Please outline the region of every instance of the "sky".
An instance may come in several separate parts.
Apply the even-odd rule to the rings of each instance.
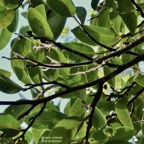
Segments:
[[[23,83],[20,82],[14,74],[10,64],[10,61],[7,60],[2,58],[2,56],[10,57],[10,49],[11,51],[10,42],[4,49],[0,50],[0,69],[2,69],[10,71],[12,74],[11,79],[22,86],[23,86]],[[10,94],[7,94],[0,92],[0,101],[13,100],[11,101],[17,100],[21,98],[19,94],[19,93],[8,95]],[[73,0],[75,6],[82,6],[86,8],[88,12],[89,10],[90,12],[90,2],[87,0]],[[73,18],[68,18],[66,25],[67,26],[69,26],[72,30],[77,24]],[[25,18],[23,18],[20,14],[19,20],[19,24],[17,32],[18,34],[18,31],[22,26],[27,25],[27,22]],[[29,92],[20,92],[24,97],[29,98],[31,97]],[[7,106],[0,106],[0,112],[2,112],[5,108]],[[65,101],[63,101],[61,105],[62,108],[62,110],[67,100]],[[14,33],[11,39],[11,40],[15,37],[17,36]],[[21,7],[20,9],[20,13],[24,11]],[[90,14],[88,13],[87,13],[88,15]],[[58,103],[58,100],[57,101]]]

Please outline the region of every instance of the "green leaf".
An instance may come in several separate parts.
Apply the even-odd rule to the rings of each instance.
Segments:
[[[47,22],[47,21],[44,17],[39,11],[34,8],[29,8],[28,13],[28,19],[30,26],[32,30],[37,36],[42,37],[47,37],[51,39],[53,39],[53,37],[54,37],[49,25]]]
[[[39,67],[28,67],[27,70],[29,75],[31,79],[34,83],[41,83],[42,81],[41,68]],[[35,59],[33,55],[30,55],[27,57],[34,60]],[[28,62],[27,65],[31,65],[32,64]]]
[[[20,3],[22,1],[18,0],[11,0],[13,1],[5,0],[1,0],[0,3],[7,8],[13,9],[17,7]]]
[[[100,42],[108,46],[109,46],[115,43],[117,39],[115,35],[115,33],[110,30],[109,29],[96,26],[84,26],[84,28],[92,37],[96,39],[96,41]],[[72,31],[77,38],[83,42],[91,45],[97,45],[97,43],[90,39],[89,36],[86,35],[82,29],[78,26],[79,27],[74,28]]]
[[[12,35],[12,33],[11,33],[6,29],[8,28],[6,28],[2,29],[2,31],[0,33],[0,49],[3,49],[8,43]]]
[[[142,137],[141,142],[140,144],[143,144],[144,142],[144,137]]]
[[[131,33],[132,34],[134,34],[137,27],[137,19],[138,15],[137,17],[137,12],[133,10],[134,11],[130,11],[129,13],[120,14],[120,15],[127,27]]]
[[[92,132],[92,134],[90,136],[90,141],[92,142],[95,141],[93,142],[98,143],[103,144],[108,138],[108,136],[102,131],[104,130],[98,130],[94,132]]]
[[[118,13],[114,8],[109,8],[113,10],[108,10],[110,11],[109,15],[111,23],[111,25],[115,32],[119,35],[121,30],[121,27],[122,19]]]
[[[15,14],[12,22],[11,23],[7,28],[10,32],[15,32],[18,26],[19,18],[19,11],[17,10],[15,10]]]
[[[107,75],[112,72],[113,72],[113,69],[108,67],[109,66],[105,66],[104,69],[104,74]],[[115,77],[111,78],[111,79],[107,81],[110,86],[115,87],[115,80],[116,82]]]
[[[66,21],[66,17],[60,16],[62,15],[58,15],[54,13],[52,15],[48,16],[47,20],[48,18],[47,22],[48,20],[48,22],[52,32],[54,36],[54,39],[57,39],[60,35],[65,25]]]
[[[135,80],[140,86],[144,87],[144,75],[139,74]]]
[[[46,20],[47,18],[45,5],[43,4],[41,4],[36,7],[35,8]]]
[[[69,143],[72,139],[72,138],[76,133],[77,128],[82,122],[82,120],[77,117],[70,117],[65,119],[64,119],[59,122],[53,129],[47,137],[49,137],[50,140],[55,140],[56,143]],[[58,140],[54,138],[57,137],[59,138],[58,141],[56,141]]]
[[[18,141],[18,143],[16,144],[28,144],[27,140],[23,140],[25,139]]]
[[[24,62],[20,60],[12,60],[11,63],[12,68],[14,72],[19,80],[26,84],[31,83],[31,81],[29,77],[28,78],[28,73],[26,68]],[[14,56],[13,53],[11,57],[14,58],[19,58],[16,56]]]
[[[118,127],[116,130],[116,131],[113,137],[112,136],[112,140],[122,140],[127,141],[131,139],[135,134],[135,130],[128,127]]]
[[[121,59],[122,58],[116,57],[111,60],[113,64],[118,65],[122,65],[123,63]]]
[[[132,144],[132,143],[121,140],[117,140],[119,141],[115,140],[113,141],[109,141],[104,144]]]
[[[4,7],[3,2],[2,4],[0,0],[0,13],[1,13],[6,10],[5,5]]]
[[[90,82],[96,80],[98,77],[98,71],[96,69],[97,66],[95,65],[91,65],[87,66],[87,67],[86,71],[87,69],[87,73],[86,78],[88,82]]]
[[[110,21],[109,10],[107,9],[105,10],[99,15],[98,20],[98,26],[101,27],[107,28],[110,29],[111,27],[111,22]]]
[[[134,9],[133,5],[131,1],[132,0],[126,0],[122,2],[120,1],[122,0],[114,0],[115,4],[115,6],[118,12],[121,13],[128,13],[132,10]]]
[[[54,49],[56,48],[52,49],[51,49],[49,53],[49,57],[53,59],[55,61],[56,59],[57,62],[66,63],[67,63],[67,60],[65,56],[62,52],[63,51],[61,51],[58,49]]]
[[[13,10],[7,10],[1,13],[0,14],[0,28],[3,28],[1,29],[5,28],[11,24],[13,20],[15,15],[15,11]]]
[[[21,128],[19,121],[18,121],[11,116],[12,115],[0,114],[0,130],[4,132],[5,132],[7,138],[8,137],[12,137],[16,135],[20,132],[20,126]]]
[[[44,3],[43,2],[42,0],[32,0],[30,1],[33,8],[34,7],[35,7],[40,5]]]
[[[12,52],[15,52],[23,56],[27,56],[30,52],[31,53],[33,45],[33,43],[27,39],[25,38],[21,38],[23,39],[18,40],[20,39],[16,39],[16,40],[12,47]]]
[[[9,78],[10,78],[11,74],[12,73],[8,71],[3,69],[0,69],[0,74],[1,74]]]
[[[93,118],[93,126],[98,129],[99,129],[105,126],[106,124],[106,119],[102,112],[97,108],[95,108],[95,110]]]
[[[99,0],[91,0],[91,6],[93,9],[95,11],[99,2]]]
[[[48,109],[44,111],[41,115],[41,116],[36,119],[34,125],[33,123],[33,128],[40,129],[51,129],[60,121],[65,118],[66,118],[66,114],[65,116],[63,113],[55,111],[55,110]],[[33,114],[28,116],[27,119],[27,120],[37,114],[37,113],[38,112],[34,113]]]
[[[83,114],[85,110],[83,106],[82,101],[81,99],[77,99],[73,104],[71,108],[69,110],[69,115],[72,116],[81,116]]]
[[[17,118],[27,110],[30,108],[30,105],[19,105],[16,107],[11,105],[5,109],[4,112],[5,114],[9,114],[10,115],[17,119]],[[23,101],[21,100],[23,99],[19,100],[17,101]]]
[[[8,94],[13,94],[18,92],[22,90],[22,87],[21,87],[13,81],[4,75],[2,74],[0,74],[0,91],[1,91]]]
[[[83,24],[84,24],[86,16],[87,13],[85,8],[83,7],[76,7],[76,14],[79,19],[80,19],[82,25]]]
[[[128,127],[134,129],[133,124],[131,119],[130,114],[127,108],[127,104],[125,100],[123,99],[119,99],[121,100],[118,100],[115,106],[115,110],[118,117],[121,123],[126,127]]]
[[[45,133],[46,129],[37,129],[33,128],[31,129],[32,133],[32,136],[36,143],[38,143],[38,142],[41,138],[44,133]],[[42,141],[41,140],[41,142],[42,142]]]
[[[69,17],[74,16],[76,11],[76,9],[71,0],[55,0],[55,4],[53,1],[54,0],[47,0],[47,3],[52,10],[56,13],[62,16]]]
[[[72,43],[64,43],[63,45],[73,50],[76,50],[77,51],[85,54],[92,57],[93,56],[95,52],[94,52],[93,48],[87,45],[80,43],[70,42]]]

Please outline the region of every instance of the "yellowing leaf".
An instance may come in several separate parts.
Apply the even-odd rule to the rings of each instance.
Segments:
[[[0,14],[0,28],[3,28],[1,29],[5,28],[10,25],[14,18],[15,13],[14,10],[7,10],[1,13]]]

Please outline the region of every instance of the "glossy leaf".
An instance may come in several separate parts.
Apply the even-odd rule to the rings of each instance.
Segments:
[[[128,127],[132,129],[134,128],[133,125],[132,121],[130,117],[130,114],[127,108],[127,104],[125,100],[124,99],[120,99],[116,104],[115,109],[117,115],[121,123],[126,127]]]
[[[112,25],[111,25],[114,30],[118,34],[120,34],[121,31],[121,23],[122,23],[122,19],[118,13],[114,8],[110,8],[110,10],[109,11],[111,12],[109,13],[110,21],[111,21]],[[112,10],[111,9],[112,9]],[[111,10],[111,11],[110,10]]]
[[[12,33],[11,33],[6,29],[8,28],[6,28],[2,29],[2,31],[0,33],[0,49],[3,49],[8,43],[12,35]]]
[[[39,67],[28,67],[27,70],[29,75],[31,79],[34,83],[41,83],[42,81],[41,68]],[[28,58],[33,59],[35,59],[33,55],[29,55]],[[31,65],[32,64],[28,62],[27,65]]]
[[[99,0],[91,0],[91,8],[92,6],[93,10],[96,10],[97,6],[99,2]]]
[[[0,130],[4,132],[5,132],[7,138],[8,137],[12,137],[16,135],[20,132],[20,127],[21,127],[19,122],[10,115],[2,114],[0,114]]]
[[[135,80],[140,86],[144,87],[144,75],[138,75],[136,79]]]
[[[82,25],[83,24],[84,24],[86,16],[87,13],[85,8],[83,7],[76,7],[76,14],[79,19],[80,19]]]
[[[1,29],[5,28],[11,24],[14,18],[15,14],[14,10],[5,10],[7,11],[2,11],[4,12],[0,13],[0,19],[1,17],[0,22],[0,28],[3,28]]]
[[[35,8],[45,19],[47,19],[46,9],[44,4],[40,4],[36,7]]]
[[[19,18],[19,11],[17,10],[16,9],[15,14],[13,20],[9,26],[6,28],[11,32],[15,32],[18,26]]]
[[[40,5],[44,2],[41,0],[31,0],[31,3],[32,7],[35,7]]]
[[[43,140],[41,139],[43,134],[45,133],[46,129],[37,129],[33,128],[31,129],[33,138],[37,144],[40,139]],[[41,142],[42,142],[42,141],[41,140]]]
[[[12,73],[6,70],[0,69],[0,74],[1,74],[9,78],[10,78],[11,74]]]
[[[99,143],[103,144],[107,139],[108,138],[106,134],[101,130],[96,130],[98,131],[93,132],[90,137],[90,141],[93,142],[94,140],[94,142],[99,144]]]
[[[17,84],[13,81],[4,75],[2,74],[0,74],[0,91],[1,91],[8,94],[13,94],[18,92],[22,90],[22,87]]]
[[[47,0],[47,2],[50,8],[56,13],[62,16],[64,16],[69,17],[74,16],[76,9],[73,4],[71,0],[55,0],[55,4],[53,1],[54,0]]]
[[[124,12],[124,14],[120,14],[120,15],[122,18],[127,27],[131,33],[132,34],[134,34],[137,26],[137,12],[133,11],[130,12],[125,14]]]
[[[28,78],[28,73],[26,67],[25,69],[25,65],[23,61],[19,60],[14,60],[16,61],[11,61],[11,64],[14,72],[19,80],[26,84],[31,83],[31,81],[29,77]],[[16,58],[18,56],[11,56]]]
[[[116,43],[117,38],[115,37],[115,33],[110,30],[109,29],[95,26],[84,26],[84,28],[95,40],[96,38],[96,41],[100,42],[109,46],[113,44],[115,41]],[[85,43],[87,43],[91,45],[97,45],[97,43],[92,40],[82,31],[80,27],[77,27],[72,30],[72,31],[76,37],[80,40]]]
[[[85,110],[82,104],[82,100],[81,99],[77,99],[74,103],[69,111],[69,115],[72,116],[81,116],[82,114]]]
[[[110,29],[111,27],[111,23],[109,14],[109,10],[107,9],[105,10],[100,14],[102,15],[99,15],[98,19],[97,17],[98,21],[98,26],[100,27],[104,27]]]
[[[133,5],[130,0],[123,1],[123,2],[122,4],[121,0],[114,0],[115,4],[115,6],[118,12],[121,13],[129,13],[132,9],[133,11]]]
[[[12,52],[15,52],[23,56],[25,56],[29,54],[30,52],[31,54],[33,44],[31,43],[32,42],[25,38],[18,39],[18,37],[12,47]]]
[[[49,17],[48,18],[48,22],[54,36],[54,39],[57,39],[60,35],[64,27],[66,22],[66,18],[62,16],[55,14],[54,14]]]
[[[49,110],[51,109],[44,111],[39,118],[37,118],[34,125],[33,124],[33,128],[40,129],[38,130],[43,129],[53,129],[53,127],[63,119],[66,118],[66,114],[65,116],[63,113],[55,111],[56,110]],[[26,120],[29,120],[29,118],[37,114],[35,113],[34,113],[26,118],[28,119]],[[48,116],[50,117],[47,117]]]
[[[104,69],[104,74],[106,75],[112,72],[113,70],[114,69],[107,67],[109,66],[105,66]],[[107,81],[110,85],[110,86],[115,87],[115,80],[116,82],[115,77],[114,77],[112,78],[111,79]]]
[[[3,3],[0,1],[0,13],[1,13],[6,10],[6,9]]]
[[[53,129],[48,136],[51,140],[52,137],[57,137],[61,138],[59,139],[61,143],[66,143],[70,142],[70,141],[75,134],[76,134],[76,130],[77,128],[81,123],[82,122],[81,119],[80,119],[77,117],[69,117],[69,118],[61,120]]]
[[[20,3],[20,0],[8,1],[10,0],[1,0],[0,3],[6,7],[6,8],[10,8],[13,9],[17,7]]]
[[[124,127],[118,127],[114,135],[114,138],[112,139],[118,140],[122,140],[127,141],[131,139],[135,133],[135,130],[130,128]]]
[[[30,26],[32,30],[37,36],[42,37],[47,37],[53,39],[53,34],[50,28],[48,23],[47,22],[47,21],[41,13],[34,8],[30,8],[28,11],[28,19]]]
[[[93,118],[93,126],[98,129],[104,127],[106,124],[106,119],[102,112],[97,108],[95,108],[95,110]]]
[[[8,114],[12,116],[17,119],[20,115],[30,108],[30,106],[26,105],[18,105],[17,107],[10,105],[12,106],[7,107],[4,111],[5,114]],[[19,100],[17,101],[21,101],[23,100]]]
[[[92,49],[93,48],[87,45],[83,45],[85,44],[72,42],[70,43],[64,43],[63,45],[73,50],[81,52],[87,55],[92,57],[94,54],[94,50]]]

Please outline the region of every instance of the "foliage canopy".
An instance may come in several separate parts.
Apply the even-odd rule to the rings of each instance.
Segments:
[[[134,137],[138,140],[134,143],[140,144],[144,144],[144,97],[143,93],[144,89],[144,77],[142,69],[139,64],[144,60],[144,49],[143,45],[144,39],[144,0],[105,0],[101,2],[98,0],[91,0],[91,15],[88,23],[87,15],[90,13],[82,6],[76,7],[71,0],[14,0],[0,0],[0,49],[5,48],[8,43],[11,42],[11,52],[10,57],[2,57],[10,61],[13,71],[19,80],[24,84],[20,85],[10,78],[11,74],[8,70],[0,69],[0,91],[9,94],[19,93],[22,91],[30,91],[32,96],[31,101],[28,96],[24,96],[28,99],[21,99],[17,101],[0,101],[0,105],[9,105],[0,116],[0,143],[7,143],[28,144],[32,141],[37,144],[44,143],[59,143],[66,144],[70,143],[89,144],[130,144]],[[69,18],[73,18],[77,23],[77,27],[69,29],[77,39],[60,43],[59,38],[64,34],[66,21]],[[28,20],[28,25],[20,28],[17,37],[11,40],[12,34],[16,32],[19,21],[20,7],[25,7],[25,11],[21,14]],[[62,100],[69,99],[63,111],[60,110],[60,106],[61,100],[57,106],[52,100],[60,97]],[[21,124],[26,123],[26,128]]]

